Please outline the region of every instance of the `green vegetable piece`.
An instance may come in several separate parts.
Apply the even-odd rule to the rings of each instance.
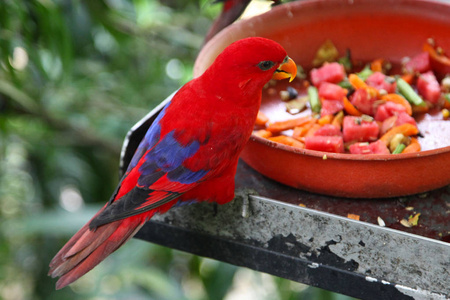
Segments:
[[[338,62],[343,65],[346,71],[348,72],[352,70],[353,66],[351,59],[351,53],[349,49],[346,50],[346,55],[338,59]]]
[[[366,65],[364,69],[360,72],[355,74],[359,77],[364,81],[371,75],[373,74],[373,72],[370,67],[369,65]]]
[[[413,216],[409,216],[408,221],[408,223],[412,226],[416,226],[418,225],[419,217],[422,214],[418,213]]]
[[[348,80],[349,79],[345,79],[343,80],[337,84],[343,88],[348,89],[348,90],[353,89],[352,85],[351,84]]]
[[[313,86],[309,86],[311,87],[308,87],[308,92],[307,90],[310,106],[312,111],[316,113],[319,113],[321,109],[321,104],[319,99],[318,92],[317,88]]]
[[[287,112],[293,115],[297,114],[304,110],[308,101],[308,97],[307,96],[303,96],[290,101],[286,102],[286,108]]]
[[[317,66],[321,66],[323,63],[328,62],[332,62],[337,60],[339,56],[339,53],[337,49],[331,40],[326,40],[320,47],[316,53],[315,57],[313,61],[313,65],[317,67]]]
[[[399,154],[404,150],[406,146],[404,144],[400,143],[401,144],[398,144],[394,151],[393,150],[392,154]]]
[[[397,78],[397,86],[400,93],[411,103],[417,106],[422,106],[426,105],[422,98],[418,95],[408,83],[401,78]]]
[[[446,93],[445,95],[444,93],[444,99],[448,102],[450,103],[450,93]]]
[[[300,79],[304,79],[308,76],[307,75],[304,69],[301,65],[297,65],[297,73],[296,77]]]

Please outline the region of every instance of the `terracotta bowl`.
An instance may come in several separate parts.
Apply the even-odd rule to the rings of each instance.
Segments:
[[[370,61],[377,58],[385,58],[394,63],[399,63],[403,57],[418,54],[427,38],[432,37],[445,49],[450,52],[450,4],[442,2],[414,0],[316,0],[293,2],[275,7],[269,12],[254,18],[238,22],[221,32],[206,45],[199,55],[194,68],[194,76],[200,75],[226,46],[239,39],[251,36],[260,36],[272,39],[280,43],[297,63],[305,67],[309,67],[317,49],[326,40],[330,38],[342,54],[350,48],[353,60]],[[400,196],[424,192],[450,184],[450,121],[439,121],[432,118],[426,118],[419,122],[419,128],[429,139],[424,151],[413,154],[385,155],[358,155],[326,153],[312,150],[301,150],[268,141],[258,137],[252,136],[241,156],[244,161],[257,171],[270,178],[293,187],[327,195],[357,198],[372,198]],[[263,93],[261,110],[274,117],[283,116],[284,111],[275,105],[272,98]]]

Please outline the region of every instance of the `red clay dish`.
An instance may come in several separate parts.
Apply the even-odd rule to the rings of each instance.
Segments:
[[[287,3],[274,8],[268,13],[246,20],[240,21],[222,31],[206,45],[200,53],[194,68],[194,76],[201,74],[221,51],[233,41],[250,36],[260,36],[272,39],[283,45],[292,59],[298,64],[306,68],[310,67],[316,51],[325,40],[330,39],[342,54],[349,48],[355,61],[370,61],[377,58],[384,58],[394,63],[399,63],[403,57],[418,54],[426,40],[432,36],[444,50],[450,51],[450,5],[442,2],[419,0],[314,0]],[[297,149],[252,136],[241,156],[244,161],[257,171],[270,178],[293,187],[321,194],[355,198],[375,198],[399,196],[420,193],[445,186],[450,184],[450,122],[428,117],[418,122],[419,129],[425,137],[420,141],[424,150],[418,153],[391,155],[363,155],[339,154]],[[264,92],[261,110],[272,118],[285,118],[289,116],[284,110],[283,105],[277,105],[278,100]]]

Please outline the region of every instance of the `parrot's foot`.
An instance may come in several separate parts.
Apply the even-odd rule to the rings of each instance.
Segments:
[[[242,217],[246,218],[250,216],[250,203],[249,199],[251,195],[258,195],[258,192],[255,190],[247,188],[240,188],[235,190],[235,200],[238,199],[242,199],[242,214],[241,212]]]

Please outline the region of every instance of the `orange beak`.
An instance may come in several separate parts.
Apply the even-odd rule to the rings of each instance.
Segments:
[[[290,82],[296,77],[297,71],[297,67],[295,63],[291,58],[287,57],[286,56],[285,62],[283,62],[275,72],[272,78],[272,79],[279,80],[285,79],[289,78],[289,82]]]

